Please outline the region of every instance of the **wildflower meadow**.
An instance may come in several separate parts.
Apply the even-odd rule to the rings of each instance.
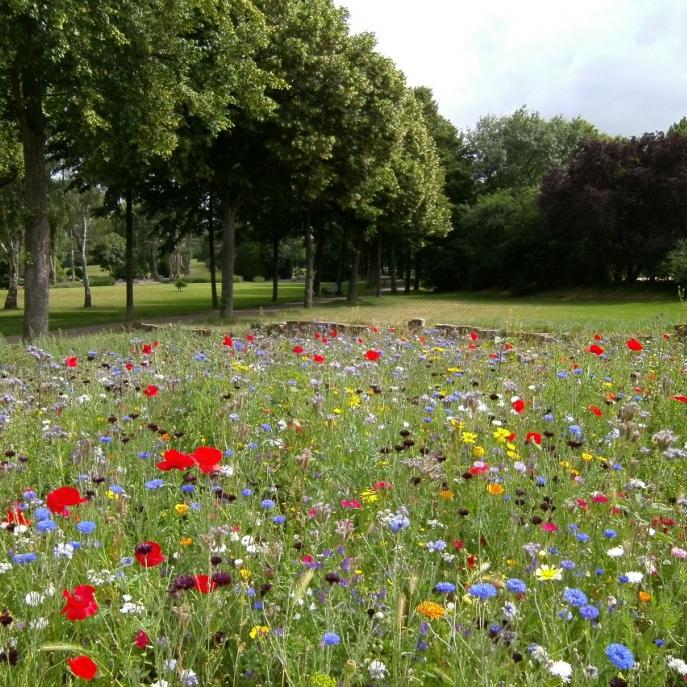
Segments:
[[[0,368],[0,507],[0,684],[18,687],[80,685],[179,687],[234,685],[320,687],[427,685],[548,686],[556,685],[677,686],[687,680],[687,558],[686,525],[687,359],[683,341],[663,332],[526,339],[484,339],[475,332],[453,338],[429,327],[417,334],[385,327],[352,333],[325,327],[307,333],[272,336],[258,330],[203,338],[182,332],[160,332],[144,340],[121,336],[52,341],[43,348],[3,347]]]

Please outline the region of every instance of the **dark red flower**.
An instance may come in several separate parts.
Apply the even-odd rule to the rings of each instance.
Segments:
[[[82,655],[67,659],[67,661],[69,668],[74,675],[80,678],[88,681],[93,680],[97,673],[98,668],[94,661],[87,656]]]
[[[190,456],[174,449],[172,449],[165,452],[163,455],[164,460],[155,464],[157,468],[164,471],[168,471],[173,469],[186,470],[196,465],[196,461]]]
[[[66,600],[66,605],[62,608],[61,613],[66,616],[69,621],[79,621],[96,614],[99,608],[98,604],[94,596],[95,588],[90,585],[79,585],[71,592],[64,589],[63,596]]]
[[[159,388],[155,385],[149,385],[144,389],[143,390],[143,394],[150,398],[157,395],[159,392]]]
[[[50,511],[57,514],[69,515],[67,507],[76,505],[87,502],[87,499],[83,498],[78,490],[73,487],[61,487],[50,492],[46,498],[46,504]]]
[[[210,576],[203,574],[193,576],[194,584],[194,589],[203,593],[209,593],[215,590],[217,586],[216,582],[208,577]]]
[[[222,453],[218,448],[202,446],[195,449],[195,451],[189,456],[195,461],[202,473],[209,474],[216,470],[222,458]]]
[[[134,638],[134,644],[137,648],[144,649],[151,645],[150,639],[147,633],[143,630],[139,630],[136,634]]]
[[[685,395],[675,395],[671,398],[682,403],[687,403],[687,396]]]
[[[153,541],[148,541],[137,546],[135,550],[135,558],[142,566],[147,568],[157,566],[165,561],[165,556],[162,554],[160,545]]]
[[[640,341],[634,338],[630,338],[626,343],[627,346],[630,350],[638,352],[643,350],[643,346]]]

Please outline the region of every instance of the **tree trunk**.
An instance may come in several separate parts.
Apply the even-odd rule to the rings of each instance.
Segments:
[[[191,240],[187,239],[183,241],[181,249],[181,256],[183,273],[185,277],[191,277],[191,246],[190,241]]]
[[[409,252],[406,257],[405,267],[404,290],[404,294],[410,294],[411,288],[411,273],[413,258],[412,252]]]
[[[413,260],[414,266],[414,270],[413,291],[418,292],[420,288],[420,278],[419,259],[416,253]]]
[[[369,289],[375,288],[375,271],[376,259],[374,247],[372,245],[368,245],[366,250],[365,261],[366,287]]]
[[[214,223],[214,214],[212,204],[212,194],[210,194],[209,199],[208,233],[209,253],[209,265],[211,285],[211,289],[212,309],[219,309],[219,303],[217,289],[216,266],[215,230]]]
[[[358,284],[360,265],[360,246],[358,242],[353,245],[352,251],[351,268],[349,282],[349,288],[347,298],[348,303],[353,303],[357,301]]]
[[[26,253],[24,314],[22,336],[24,340],[47,334],[49,325],[49,273],[50,227],[46,216],[47,196],[47,182],[45,148],[46,139],[43,109],[43,89],[37,78],[40,73],[27,58],[22,64],[25,71],[20,72],[21,67],[16,67],[12,75],[12,86],[14,102],[20,125],[22,140],[24,164],[24,193],[27,218],[25,229],[25,247]]]
[[[133,320],[134,312],[133,282],[134,276],[133,239],[133,193],[130,185],[125,192],[126,242],[125,273],[126,283],[126,320],[129,321]]]
[[[313,302],[313,285],[314,253],[314,244],[312,232],[310,211],[306,211],[305,226],[305,260],[306,264],[305,269],[305,285],[304,308],[312,308]]]
[[[70,262],[71,280],[73,284],[76,281],[75,264],[75,251],[73,243],[73,235],[72,238],[72,244],[70,248]]]
[[[16,232],[9,237],[7,252],[9,271],[9,277],[8,290],[4,306],[4,310],[14,310],[18,309],[18,292],[19,272],[21,248],[21,236],[20,232]]]
[[[343,276],[346,255],[347,253],[347,248],[346,239],[342,237],[336,268],[336,296],[343,296]]]
[[[397,286],[397,273],[396,250],[396,243],[395,238],[392,238],[390,242],[389,253],[389,265],[391,285],[391,294],[396,295],[398,291]]]
[[[381,233],[378,232],[376,249],[375,272],[375,293],[376,297],[381,297],[382,277],[382,240]]]
[[[151,274],[151,278],[155,281],[159,281],[158,258],[158,243],[156,238],[152,238],[149,245],[150,255]]]
[[[316,238],[313,291],[316,297],[321,295],[322,287],[322,274],[324,251],[325,232],[321,227],[317,234]]]
[[[222,290],[220,308],[220,317],[233,317],[233,281],[236,250],[235,246],[237,206],[227,197],[223,197],[222,202],[222,238],[223,242],[222,265]]]
[[[92,307],[92,299],[89,275],[87,271],[87,249],[88,227],[88,220],[83,209],[82,210],[82,228],[81,239],[79,243],[80,253],[80,260],[82,271],[82,275],[84,291],[84,308],[88,308]]]
[[[280,245],[279,237],[275,234],[272,241],[272,302],[276,303],[278,299],[279,281],[279,243]]]

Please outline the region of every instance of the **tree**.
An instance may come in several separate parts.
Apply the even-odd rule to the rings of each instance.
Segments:
[[[537,112],[529,112],[524,105],[510,115],[499,117],[488,115],[481,118],[474,129],[467,132],[467,141],[474,155],[474,175],[479,193],[488,193],[502,189],[522,189],[539,185],[546,171],[567,164],[581,142],[586,139],[598,137],[598,131],[593,125],[578,117],[569,121],[558,115],[547,121]]]

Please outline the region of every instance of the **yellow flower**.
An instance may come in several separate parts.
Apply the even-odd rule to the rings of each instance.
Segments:
[[[188,513],[190,509],[188,505],[183,503],[179,503],[174,506],[176,514],[183,516],[187,514]]]
[[[481,446],[477,445],[473,447],[472,451],[473,457],[480,459],[485,456],[485,449]]]
[[[498,496],[502,495],[505,491],[504,487],[500,484],[494,483],[489,483],[487,486],[488,493],[494,496]]]
[[[539,581],[545,581],[562,580],[562,569],[554,566],[542,565],[535,570],[535,575]]]
[[[313,675],[311,679],[311,683],[313,687],[337,687],[338,683],[337,679],[321,672],[318,672]]]
[[[444,607],[432,601],[423,601],[416,607],[416,611],[423,616],[430,619],[436,619],[444,617],[446,612]]]
[[[361,500],[365,503],[372,503],[378,500],[379,496],[375,490],[371,488],[361,491]]]
[[[181,537],[180,541],[180,545],[185,546],[189,546],[193,544],[193,539],[190,537]]]
[[[440,492],[440,497],[445,501],[449,501],[453,499],[454,498],[454,494],[451,490],[445,489]]]
[[[113,490],[108,490],[106,493],[107,498],[113,500],[117,500],[119,499],[119,495],[112,491]]]
[[[475,433],[471,432],[463,431],[461,436],[464,443],[469,444],[474,444],[479,436]]]
[[[593,458],[592,454],[586,453],[582,453],[581,456],[582,460],[586,462],[590,462]]]
[[[505,443],[506,439],[511,435],[511,431],[505,428],[501,427],[496,429],[492,434],[492,435],[497,441],[501,443]]]
[[[250,570],[246,568],[242,568],[238,571],[240,576],[243,581],[248,581],[251,577],[252,574]]]
[[[249,635],[252,640],[257,638],[262,639],[269,634],[269,627],[261,625],[256,625],[250,630]]]

